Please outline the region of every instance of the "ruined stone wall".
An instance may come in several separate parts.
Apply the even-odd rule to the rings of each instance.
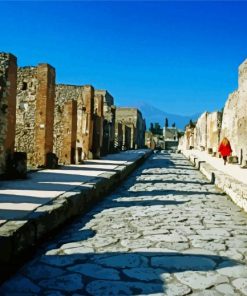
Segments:
[[[138,110],[137,111],[137,119],[136,136],[136,147],[137,149],[142,148],[145,146],[145,137],[146,125],[145,121],[142,117],[142,113]]]
[[[134,149],[135,148],[137,144],[136,134],[137,123],[138,117],[138,113],[136,108],[131,108],[117,107],[116,110],[116,122],[120,122],[126,126],[130,129],[130,144],[129,148],[132,149]],[[124,145],[126,146],[126,141],[125,139]]]
[[[83,93],[83,87],[81,86],[66,85],[62,84],[58,84],[56,87],[55,108],[54,117],[54,151],[59,159],[59,163],[68,163],[64,159],[62,155],[69,154],[67,152],[64,154],[63,149],[65,138],[65,134],[66,128],[64,119],[65,113],[70,112],[65,107],[68,102],[76,102],[76,122],[75,124],[73,119],[70,125],[76,124],[76,141],[79,133],[77,129],[78,121],[82,119],[82,109],[84,108],[84,104],[81,104],[78,106],[77,102],[79,102],[79,98],[81,98]],[[78,159],[78,153],[75,151],[76,155]],[[72,113],[75,112],[71,110]],[[74,133],[74,127],[73,130]],[[75,103],[70,103],[73,104]],[[72,148],[74,147],[69,147]],[[81,159],[81,154],[80,157]]]
[[[16,129],[16,150],[27,153],[27,160],[28,166],[35,167],[46,165],[46,159],[47,153],[53,152],[53,135],[54,113],[55,83],[55,69],[47,64],[40,64],[36,67],[24,67],[18,68],[17,77],[17,99],[16,122],[17,122]]]
[[[208,113],[207,120],[207,149],[209,153],[216,153],[218,149],[220,138],[220,131],[222,118],[222,114],[223,113],[215,111],[217,112]]]
[[[35,149],[36,135],[35,130],[36,104],[38,83],[37,74],[37,67],[24,67],[18,68],[17,75],[17,97],[16,120],[16,135],[15,140],[16,150],[27,153],[27,160],[28,166],[36,167]]]
[[[132,134],[133,126],[131,127],[127,125],[124,125],[124,139],[123,143],[124,149],[128,149],[126,150],[132,149],[132,144],[133,146],[132,139]]]
[[[37,91],[36,108],[36,118],[35,116],[36,126],[35,130],[36,132],[36,140],[35,144],[36,156],[36,165],[40,167],[41,166],[47,166],[47,154],[53,152],[53,137],[54,117],[55,95],[55,69],[47,64],[39,64],[37,70],[38,87]]]
[[[207,120],[208,112],[204,112],[199,118],[196,125],[195,132],[195,147],[198,149],[202,150],[206,150],[207,148]]]
[[[77,123],[77,101],[71,100],[64,102],[63,110],[63,114],[61,122],[62,133],[60,135],[60,140],[61,148],[56,151],[60,154],[57,154],[57,155],[59,159],[59,163],[66,165],[69,164],[74,164],[75,162],[76,143]]]
[[[145,121],[142,117],[141,113],[138,109],[134,108],[130,108],[118,107],[116,109],[116,122],[120,122],[129,127],[131,131],[131,141],[130,148],[133,149],[140,148],[144,147],[145,143],[145,130],[146,128]]]
[[[94,158],[98,158],[101,156],[101,152],[103,141],[103,123],[104,119],[103,108],[103,96],[98,94],[97,96],[97,93],[94,97],[94,116],[93,123],[94,121],[93,134],[93,143],[92,147],[93,155]]]
[[[85,85],[84,87],[83,85],[83,95],[82,99],[85,105],[85,112],[82,113],[82,120],[83,124],[82,135],[82,147],[84,158],[85,159],[92,159],[93,157],[92,147],[93,145],[93,126],[94,106],[94,89],[93,87],[89,85]]]
[[[123,142],[123,124],[119,122],[116,122],[115,127],[115,142],[114,146],[116,149],[117,150],[122,150]]]
[[[6,53],[0,53],[0,175],[5,173],[6,159],[7,153],[13,153],[14,151],[15,136],[16,114],[16,92],[17,70],[17,62],[16,57],[10,54]]]
[[[103,142],[102,153],[103,155],[114,151],[115,131],[115,112],[116,112],[114,104],[114,98],[105,90],[95,90],[95,95],[102,95],[103,97],[104,104],[103,109],[104,118],[103,131]]]
[[[222,121],[222,127],[220,137],[221,139],[226,136],[230,141],[233,150],[232,155],[238,157],[240,164],[245,164],[247,160],[247,59],[244,63],[240,65],[239,70],[239,85],[238,89],[231,94],[229,96],[224,107]]]

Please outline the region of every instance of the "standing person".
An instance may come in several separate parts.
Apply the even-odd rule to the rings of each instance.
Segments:
[[[231,146],[229,140],[225,137],[224,137],[218,149],[218,150],[221,154],[223,158],[224,162],[224,166],[225,164],[226,166],[227,156],[230,156],[232,151]]]

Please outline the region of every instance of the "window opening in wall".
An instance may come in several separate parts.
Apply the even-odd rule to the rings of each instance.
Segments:
[[[27,82],[23,82],[22,85],[22,90],[27,90]]]

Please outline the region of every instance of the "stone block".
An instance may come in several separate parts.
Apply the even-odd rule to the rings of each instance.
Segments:
[[[58,168],[58,159],[56,155],[56,154],[49,152],[48,154],[47,152],[46,159],[46,167],[50,169],[54,169]]]
[[[6,158],[6,171],[5,175],[4,175],[6,179],[22,179],[26,178],[27,174],[27,156],[25,152],[14,152],[13,154],[9,153]]]

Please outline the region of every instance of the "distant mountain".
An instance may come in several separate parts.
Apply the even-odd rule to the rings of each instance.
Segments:
[[[192,121],[197,120],[201,113],[195,114],[189,116],[185,116],[181,115],[167,113],[147,103],[143,102],[139,103],[135,106],[142,112],[143,117],[147,120],[146,121],[147,130],[150,126],[151,121],[153,123],[157,122],[162,126],[160,127],[164,127],[165,122],[165,118],[168,118],[168,122],[170,127],[174,122],[178,128],[184,130],[185,125],[187,125],[191,119]]]

